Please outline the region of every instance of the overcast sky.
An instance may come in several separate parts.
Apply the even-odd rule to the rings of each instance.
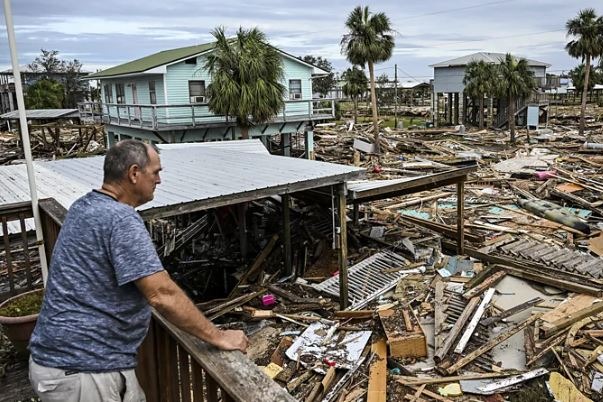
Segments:
[[[158,51],[212,41],[210,31],[217,26],[225,26],[231,34],[240,26],[246,28],[257,27],[265,32],[272,44],[296,56],[311,55],[327,57],[339,72],[350,66],[340,52],[340,40],[345,31],[345,19],[357,3],[334,0],[275,1],[205,0],[112,0],[96,1],[74,0],[11,0],[20,64],[27,64],[43,49],[58,50],[63,58],[81,60],[86,71],[95,71],[139,58]],[[568,0],[496,1],[462,0],[385,1],[373,0],[370,4],[370,11],[387,13],[396,32],[394,54],[391,59],[376,66],[377,74],[387,73],[392,79],[396,62],[400,80],[428,80],[432,75],[431,64],[478,51],[507,52],[552,64],[549,70],[555,73],[572,69],[579,61],[568,56],[564,49],[566,41],[565,22],[583,8],[594,7],[600,16],[603,12],[603,1]],[[0,69],[10,68],[10,57],[3,14],[0,44]]]

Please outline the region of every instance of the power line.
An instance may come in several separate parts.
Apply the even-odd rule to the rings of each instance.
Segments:
[[[493,1],[486,3],[482,3],[474,5],[461,7],[442,10],[421,14],[413,15],[405,18],[405,22],[407,20],[419,18],[423,17],[428,16],[443,14],[471,9],[484,7],[492,5],[501,4],[503,3],[506,4],[515,0],[503,0],[501,1]]]

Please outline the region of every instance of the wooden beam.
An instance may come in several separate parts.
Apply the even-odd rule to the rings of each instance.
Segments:
[[[454,351],[455,353],[459,354],[463,352],[466,345],[479,323],[479,322],[494,294],[495,290],[494,288],[489,288],[485,294],[481,302],[467,327],[465,331],[461,337]]]
[[[339,242],[338,247],[339,272],[340,294],[340,309],[343,310],[347,308],[349,304],[348,289],[348,273],[347,250],[347,226],[346,203],[346,184],[343,183],[337,186],[337,192],[338,227]]]
[[[375,354],[375,360],[370,364],[369,373],[367,397],[367,402],[385,402],[387,397],[387,393],[386,389],[387,385],[387,345],[385,339],[381,339],[373,343],[371,347],[372,352]]]
[[[424,384],[436,384],[457,382],[463,380],[486,379],[504,377],[509,376],[509,373],[493,372],[495,373],[479,373],[455,376],[437,377],[424,377],[424,378],[405,376],[393,376],[396,381],[401,384],[407,386],[418,386]]]
[[[456,322],[453,327],[449,332],[441,348],[435,351],[434,360],[437,362],[441,362],[447,354],[461,332],[470,316],[478,305],[480,301],[479,297],[473,297],[468,303],[465,307],[459,318]]]
[[[283,224],[283,231],[284,257],[284,271],[287,276],[292,274],[292,249],[291,244],[290,211],[290,194],[282,194],[281,197],[282,202]]]
[[[457,183],[457,246],[457,255],[464,255],[464,180]]]
[[[493,274],[487,278],[480,284],[467,291],[463,294],[463,298],[468,300],[476,296],[480,295],[487,289],[491,287],[502,279],[506,275],[506,271],[498,271]]]

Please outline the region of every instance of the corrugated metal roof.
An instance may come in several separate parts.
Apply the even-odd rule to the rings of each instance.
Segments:
[[[225,141],[219,141],[199,143],[186,143],[164,144],[157,144],[157,146],[160,150],[169,149],[180,149],[196,147],[210,147],[223,149],[227,149],[231,151],[242,152],[256,153],[269,155],[270,153],[259,139],[247,139],[249,140]]]
[[[505,54],[503,53],[478,52],[473,54],[467,55],[457,58],[430,65],[430,67],[441,67],[464,66],[468,64],[473,61],[483,61],[487,63],[500,64],[501,60],[505,58]],[[550,67],[550,64],[530,59],[526,59],[529,66],[539,66]]]
[[[215,42],[203,44],[167,50],[156,53],[95,73],[88,75],[85,79],[95,79],[121,75],[140,73],[182,59],[188,58],[214,48]]]
[[[26,119],[50,119],[72,117],[79,117],[79,113],[77,109],[36,109],[32,110],[26,110]],[[0,115],[0,118],[5,119],[19,119],[19,110],[15,110],[10,112]]]
[[[141,73],[168,64],[181,60],[189,58],[214,49],[216,42],[212,42],[203,44],[167,50],[156,53],[95,73],[82,77],[85,79],[96,79]],[[270,45],[280,53],[297,62],[313,68],[313,75],[327,75],[329,72],[317,66],[315,66],[295,56],[285,52],[271,45]]]
[[[335,183],[358,177],[365,170],[355,167],[288,157],[277,156],[259,152],[258,139],[250,142],[232,141],[220,143],[193,144],[187,148],[166,146],[161,152],[162,171],[162,183],[157,187],[154,200],[138,208],[141,212],[156,208],[180,206],[189,202],[224,198],[223,205],[239,202],[231,199],[234,195],[274,189],[274,194],[290,192],[289,188],[294,185],[297,190]],[[99,188],[102,182],[103,155],[85,158],[69,159],[34,163],[39,198],[54,198],[67,209],[78,198],[94,188]],[[0,166],[0,202],[4,204],[30,200],[25,165]]]
[[[414,180],[420,177],[426,177],[424,176],[413,176],[411,177],[406,177],[397,179],[381,180],[371,180],[351,181],[347,183],[347,188],[350,193],[355,192],[360,192],[373,189],[380,188]]]

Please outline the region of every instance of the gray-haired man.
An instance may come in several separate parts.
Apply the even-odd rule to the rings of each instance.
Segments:
[[[201,313],[164,270],[143,222],[134,208],[152,200],[156,185],[160,183],[161,164],[157,148],[138,141],[127,140],[118,143],[108,150],[104,163],[104,178],[102,188],[91,192],[78,199],[70,208],[53,252],[43,306],[31,340],[30,380],[41,401],[144,401],[145,397],[135,376],[136,352],[147,332],[150,319],[150,304],[178,327],[221,349],[246,351],[248,340],[242,331],[219,330]]]

